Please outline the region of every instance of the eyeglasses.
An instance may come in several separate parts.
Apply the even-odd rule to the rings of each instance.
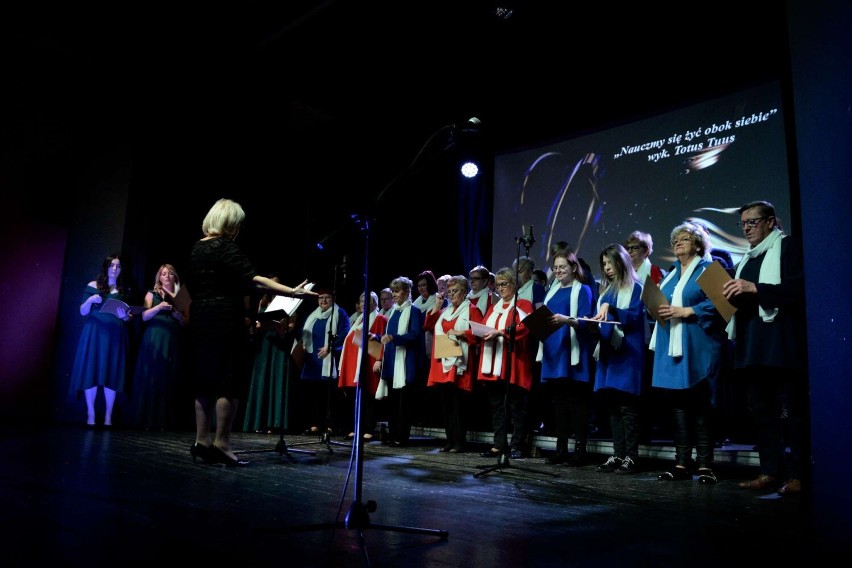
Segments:
[[[470,280],[482,280],[486,279],[484,277],[476,276],[472,276],[471,275]]]
[[[750,227],[754,227],[761,221],[768,219],[770,217],[759,217],[757,218],[747,219],[737,222],[737,227],[743,228],[746,226]]]
[[[644,245],[630,245],[625,247],[627,251],[639,251],[645,249]]]
[[[496,288],[501,289],[502,289],[511,285],[511,283],[507,281],[505,282],[499,282],[495,284]]]
[[[674,246],[680,243],[691,243],[692,241],[692,237],[688,236],[684,236],[676,239],[673,239],[671,243],[673,247]]]

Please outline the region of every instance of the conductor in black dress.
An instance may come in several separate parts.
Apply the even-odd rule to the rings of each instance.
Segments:
[[[194,244],[190,259],[190,273],[193,286],[193,300],[191,304],[191,332],[195,378],[196,441],[189,449],[194,461],[200,458],[206,464],[224,464],[229,467],[248,465],[248,461],[240,460],[231,447],[230,441],[232,426],[238,410],[239,396],[246,392],[247,380],[246,363],[247,311],[247,294],[254,289],[281,295],[306,297],[317,295],[303,288],[307,280],[295,287],[290,287],[258,274],[253,264],[235,242],[246,214],[238,202],[223,198],[215,202],[202,222],[203,238]],[[210,431],[215,408],[215,434]]]

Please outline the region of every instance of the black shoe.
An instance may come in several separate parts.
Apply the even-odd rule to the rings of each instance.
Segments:
[[[703,467],[698,469],[698,480],[699,484],[705,485],[709,485],[716,484],[718,480],[712,470],[708,468]]]
[[[464,453],[464,445],[462,444],[455,444],[457,445],[452,445],[448,451],[450,452],[448,453]]]
[[[524,457],[523,452],[519,449],[514,448],[510,450],[509,458],[512,459],[523,459]]]
[[[486,458],[490,458],[488,457],[494,458],[499,457],[501,452],[498,450],[490,449],[486,451],[481,453],[480,456]]]
[[[620,467],[622,463],[622,459],[615,456],[610,456],[607,461],[602,464],[598,466],[597,471],[604,473],[609,473],[613,472]]]
[[[614,470],[614,473],[619,474],[632,474],[637,473],[639,469],[635,462],[628,456],[623,459],[620,466]]]
[[[557,465],[562,464],[568,461],[569,457],[567,451],[557,451],[556,453],[546,458],[546,463],[553,465]]]
[[[454,446],[450,443],[448,443],[439,450],[439,451],[443,453],[451,451],[451,450],[453,447]]]
[[[658,475],[656,479],[663,481],[683,481],[692,479],[692,475],[687,468],[678,467],[674,467],[672,470],[664,472]]]
[[[219,463],[223,464],[227,467],[241,467],[249,465],[251,461],[231,458],[223,451],[214,445],[208,448],[212,459],[211,463]]]
[[[589,464],[589,460],[588,456],[585,451],[574,451],[568,458],[565,463],[566,466],[573,467],[581,467]]]
[[[205,446],[196,442],[190,448],[190,453],[193,459],[193,462],[196,463],[198,458],[200,458],[204,464],[210,464],[214,463],[213,458],[211,452],[211,447]]]

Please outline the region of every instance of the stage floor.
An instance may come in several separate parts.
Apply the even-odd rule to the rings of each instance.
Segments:
[[[2,464],[2,538],[6,566],[150,566],[152,562],[189,561],[243,566],[506,567],[529,566],[717,566],[737,562],[789,562],[797,552],[810,552],[823,545],[810,531],[808,493],[783,498],[770,491],[749,491],[738,488],[736,482],[757,476],[755,466],[719,464],[717,485],[704,486],[695,481],[661,482],[656,477],[670,462],[646,459],[641,473],[627,476],[597,473],[595,465],[577,468],[547,465],[544,457],[516,460],[493,471],[498,460],[478,456],[489,445],[472,443],[469,453],[439,453],[443,440],[427,436],[414,437],[409,447],[392,448],[375,441],[364,445],[360,465],[349,445],[338,438],[328,445],[316,437],[235,433],[233,446],[253,463],[240,469],[194,464],[188,452],[194,433],[89,430],[79,426],[61,425],[42,429],[6,432]]]

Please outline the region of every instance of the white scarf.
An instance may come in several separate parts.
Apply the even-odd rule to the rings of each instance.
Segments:
[[[749,259],[753,259],[765,253],[760,269],[758,282],[768,284],[781,284],[781,240],[787,236],[776,227],[755,247],[749,249],[745,254],[737,266],[735,278],[739,278],[742,270]],[[764,322],[773,322],[780,309],[766,310],[758,304],[758,313]],[[731,340],[735,339],[735,321],[736,313],[731,318],[726,329]]]
[[[574,279],[570,287],[571,289],[569,305],[569,312],[568,316],[574,318],[578,317],[578,307],[579,295],[582,285],[578,280]],[[570,325],[571,361],[571,365],[574,366],[580,363],[580,347],[575,328]],[[548,290],[544,304],[548,302],[562,286],[559,281],[555,281],[553,285]],[[543,361],[543,343],[540,342],[536,361]]]
[[[682,318],[671,318],[669,322],[670,335],[668,349],[668,355],[672,357],[681,357],[683,354],[683,323]],[[674,289],[671,306],[683,307],[682,293],[685,286],[701,260],[701,257],[696,255],[687,267],[681,274],[680,278]],[[657,326],[654,327],[649,348],[655,351],[656,346]],[[664,279],[660,285],[660,289],[673,278],[677,270],[672,270]]]
[[[351,324],[349,335],[361,335],[363,326],[363,313],[359,313]],[[356,366],[357,371],[354,378],[354,383],[358,384],[361,368],[362,355],[365,347],[362,344],[358,349],[357,363]],[[368,329],[371,329],[379,312],[376,310],[371,312],[369,318],[369,325]],[[343,358],[341,357],[339,364],[339,368],[342,366]]]
[[[639,281],[645,283],[646,279],[650,274],[652,265],[648,257],[646,257],[643,261],[641,265],[636,271]]]
[[[393,384],[393,389],[399,389],[404,387],[406,383],[406,367],[405,362],[407,351],[407,347],[398,345],[395,348]],[[396,304],[393,309],[400,312],[397,328],[397,334],[403,334],[408,332],[410,316],[410,311],[412,304],[411,300],[406,300],[402,305]]]
[[[419,308],[424,315],[433,308],[436,303],[436,296],[433,294],[424,299],[423,296],[419,296],[413,303],[413,305]],[[424,335],[425,351],[431,356],[433,340],[433,332],[424,330]]]
[[[634,285],[629,285],[619,289],[616,296],[616,308],[623,310],[629,308],[632,296]],[[613,348],[617,350],[620,348],[624,334],[620,324],[615,326],[610,342]],[[599,360],[600,348],[600,341],[598,341],[594,353],[595,360]],[[597,309],[600,310],[604,294],[602,294],[597,303]]]
[[[525,299],[533,303],[533,285],[534,283],[532,279],[530,279],[518,289],[518,293],[517,294],[518,298]]]
[[[484,342],[482,354],[482,365],[481,369],[484,374],[492,374],[498,376],[502,376],[502,371],[504,339],[501,335],[492,340]],[[505,330],[510,319],[516,324],[522,320],[528,315],[518,308],[517,321],[507,315],[506,317],[500,317],[504,314],[510,314],[515,304],[514,296],[511,301],[505,302],[501,300],[494,304],[492,311],[484,325],[501,330]]]
[[[302,334],[302,341],[305,351],[309,353],[314,353],[314,348],[312,336],[314,324],[319,320],[328,320],[332,314],[337,312],[338,308],[335,302],[331,308],[324,311],[318,307],[308,316],[303,327]],[[323,359],[322,372],[322,376],[327,377],[331,377],[333,354],[329,351],[329,355]],[[329,348],[329,330],[327,326],[324,336],[324,343],[323,347]],[[336,324],[339,326],[339,314],[337,314]]]
[[[436,296],[433,294],[424,299],[422,295],[417,297],[417,298],[413,303],[413,305],[419,308],[424,314],[433,308],[436,302]]]
[[[490,305],[490,292],[487,286],[478,292],[471,291],[467,296],[467,299],[483,313],[486,313]],[[479,300],[484,299],[484,303]]]
[[[469,313],[470,305],[470,301],[466,299],[456,308],[453,308],[452,304],[448,305],[442,312],[435,327],[435,335],[446,335],[442,323],[443,321],[454,321],[453,329],[460,331],[467,331],[470,327]],[[456,373],[460,375],[464,373],[467,369],[469,346],[467,341],[459,341],[455,336],[449,336],[450,339],[458,343],[463,355],[454,357],[446,357],[441,359],[442,366],[444,373],[448,373],[452,367],[456,367]]]

